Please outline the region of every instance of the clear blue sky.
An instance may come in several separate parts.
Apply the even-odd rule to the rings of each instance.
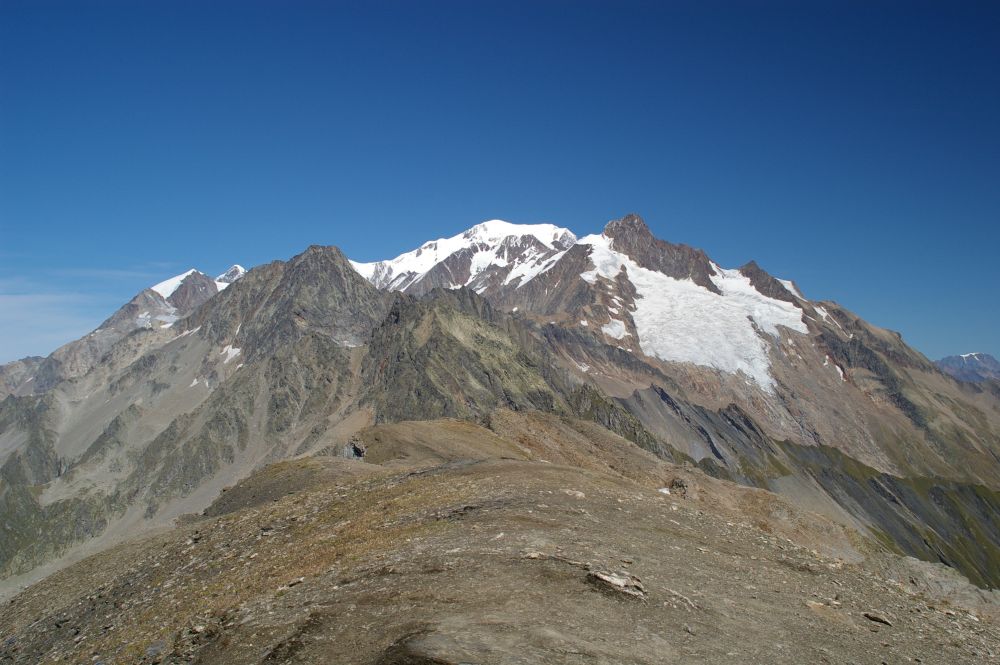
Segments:
[[[235,261],[248,266],[293,255],[312,243],[337,244],[356,260],[385,258],[490,218],[560,224],[584,234],[631,210],[642,214],[659,237],[704,248],[722,265],[735,266],[754,258],[775,275],[796,279],[809,297],[836,300],[877,324],[896,329],[929,357],[975,350],[1000,355],[1000,6],[995,2],[677,2],[414,2],[394,3],[154,1],[72,3],[0,0],[0,361],[47,352],[92,328],[141,288],[190,267],[218,273]]]

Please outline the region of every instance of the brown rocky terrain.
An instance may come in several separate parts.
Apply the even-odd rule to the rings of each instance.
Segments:
[[[795,663],[995,662],[1000,655],[996,608],[985,595],[960,597],[962,583],[933,586],[931,576],[916,569],[893,579],[906,562],[879,556],[867,538],[765,492],[710,478],[696,470],[670,464],[592,423],[542,414],[498,411],[490,419],[491,430],[462,421],[406,422],[363,430],[354,441],[364,458],[309,457],[273,464],[226,491],[202,516],[185,518],[180,526],[89,558],[29,588],[0,609],[0,662],[203,663],[607,663],[754,662]]]

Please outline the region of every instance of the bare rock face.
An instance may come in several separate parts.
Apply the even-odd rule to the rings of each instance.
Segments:
[[[520,285],[515,289],[507,288],[491,296],[490,299],[507,309],[516,308],[523,313],[542,315],[565,315],[574,316],[584,308],[595,301],[593,286],[578,277],[589,269],[589,252],[587,247],[582,245],[573,245],[548,270],[526,283]]]
[[[200,329],[201,333],[216,342],[233,341],[235,347],[243,349],[245,355],[265,355],[310,333],[317,333],[345,349],[361,345],[385,311],[387,297],[358,275],[338,248],[315,245],[286,262],[275,262],[255,269],[224,290],[211,304],[186,319],[184,325],[187,330]]]
[[[739,269],[741,274],[749,278],[751,283],[757,291],[771,298],[779,300],[784,300],[791,303],[796,304],[799,300],[785,285],[765,271],[755,261],[751,261]]]
[[[607,224],[603,234],[613,240],[613,248],[629,256],[641,266],[664,274],[677,279],[690,279],[696,284],[714,293],[720,293],[718,286],[711,279],[715,272],[708,257],[704,251],[682,244],[674,244],[655,238],[642,218],[635,214],[631,214]]]
[[[118,342],[136,330],[159,328],[178,319],[176,308],[161,296],[150,289],[145,289],[106,320],[96,329],[84,337],[64,345],[38,363],[34,369],[31,383],[22,382],[19,394],[41,394],[51,389],[63,381],[79,378],[91,371]]]
[[[43,357],[35,356],[21,359],[0,366],[0,400],[11,394],[17,394],[21,387],[34,380],[34,375],[40,365],[44,361]]]
[[[177,288],[166,300],[178,310],[179,316],[186,316],[192,312],[217,293],[218,289],[213,279],[199,272],[193,272],[185,278]]]

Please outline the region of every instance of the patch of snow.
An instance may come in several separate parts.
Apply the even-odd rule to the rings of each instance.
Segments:
[[[843,332],[846,333],[847,332],[839,322],[836,318],[829,314],[829,312],[824,308],[822,306],[814,305],[814,309],[822,316],[824,320],[832,323]],[[849,338],[853,338],[853,333],[849,334]]]
[[[718,274],[713,280],[722,294],[716,294],[686,279],[681,280],[641,267],[627,256],[612,249],[610,239],[602,235],[590,235],[578,241],[591,247],[590,259],[594,267],[580,276],[593,285],[599,278],[613,280],[624,270],[637,291],[632,316],[638,335],[639,348],[643,353],[666,361],[684,362],[711,367],[729,373],[743,373],[767,391],[773,391],[774,382],[770,372],[769,344],[764,335],[779,336],[779,326],[801,333],[807,332],[800,310],[790,303],[766,297],[757,291],[739,271],[716,268]]]
[[[840,324],[837,319],[832,316],[824,307],[817,305],[813,305],[816,312],[820,314],[824,321],[828,321],[832,323],[842,330],[844,329]]]
[[[605,334],[616,339],[622,339],[625,337],[630,335],[624,323],[620,320],[612,319],[609,323],[605,324],[601,329]]]
[[[245,268],[238,264],[234,264],[222,274],[214,278],[218,291],[222,291],[224,289],[230,284],[242,278],[247,272]]]
[[[664,487],[657,490],[658,492],[662,494],[668,495],[672,494],[669,488]]]
[[[838,373],[842,381],[846,381],[846,377],[844,372],[842,368],[836,363],[831,361],[830,355],[827,355],[824,360],[823,366],[826,367],[830,366],[832,364]]]
[[[175,313],[177,309],[171,308],[171,312],[167,313],[160,314],[154,317],[154,319],[164,324],[163,328],[164,327],[169,327],[173,325],[179,318]]]
[[[794,283],[790,280],[778,279],[779,282],[791,293],[800,299],[805,300],[804,296],[797,288]]]
[[[589,325],[588,321],[584,320],[580,320],[580,325],[584,327],[588,327]]]
[[[195,378],[189,386],[190,387],[188,388],[197,386],[199,383],[199,379],[197,378]]]
[[[506,284],[513,282],[516,278],[518,280],[516,288],[519,288],[539,275],[550,269],[565,253],[565,251],[560,251],[545,259],[543,255],[533,255],[529,259],[515,265],[503,282]]]
[[[356,272],[357,272],[368,281],[373,281],[375,276],[376,270],[386,262],[357,262],[349,259],[349,262]]]
[[[187,336],[197,332],[198,331],[199,331],[201,326],[199,326],[195,328],[184,332],[179,334],[177,337],[179,339]]]
[[[179,287],[185,278],[194,273],[199,272],[193,268],[183,273],[177,275],[155,285],[150,288],[166,299],[170,297]]]
[[[226,345],[221,352],[221,355],[225,355],[226,357],[223,364],[228,364],[232,360],[241,353],[241,349],[234,347],[230,345]]]
[[[476,276],[491,266],[504,267],[508,266],[508,261],[506,257],[497,252],[488,251],[476,251],[472,257],[470,267],[470,276]]]

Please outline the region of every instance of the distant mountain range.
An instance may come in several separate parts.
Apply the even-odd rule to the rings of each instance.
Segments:
[[[898,333],[873,326],[834,302],[811,301],[791,280],[775,278],[754,262],[724,269],[702,250],[657,239],[638,215],[609,222],[602,233],[581,238],[561,227],[489,221],[384,262],[352,263],[335,247],[312,246],[293,258],[244,270],[237,265],[216,279],[191,270],[143,291],[91,333],[43,358],[26,359],[0,367],[0,371],[0,576],[30,574],[43,563],[108,544],[206,509],[224,489],[270,463],[304,456],[364,454],[360,442],[375,425],[447,418],[490,424],[501,412],[541,413],[589,421],[664,459],[722,479],[775,492],[871,537],[882,548],[950,565],[981,585],[1000,586],[1000,388],[996,382],[952,378],[953,359],[935,364],[907,345]],[[977,377],[996,378],[996,361],[978,354],[965,362]]]
[[[187,316],[209,299],[245,274],[245,268],[235,265],[214,279],[194,268],[143,290],[86,336],[62,346],[47,357],[31,357],[0,366],[0,398],[10,394],[34,394],[43,393],[62,381],[85,375],[121,339],[137,329],[152,329],[169,328],[177,321]]]
[[[955,356],[949,356],[936,361],[936,365],[944,372],[960,380],[977,383],[992,380],[1000,381],[1000,361],[987,353],[968,353]]]

